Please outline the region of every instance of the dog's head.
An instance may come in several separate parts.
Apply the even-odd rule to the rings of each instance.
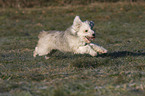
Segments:
[[[76,16],[73,22],[72,29],[73,29],[72,33],[75,35],[79,36],[84,42],[89,43],[95,38],[95,33],[92,29],[94,25],[95,24],[91,21],[86,21],[82,22],[80,18],[78,17],[80,16]]]

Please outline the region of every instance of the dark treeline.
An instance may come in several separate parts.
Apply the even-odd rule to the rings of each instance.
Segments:
[[[125,2],[123,1],[128,2],[141,2],[145,1],[145,0],[0,0],[0,7],[8,8],[6,7],[10,8],[12,7],[17,8],[32,7],[42,7],[53,6],[57,6],[72,5],[83,5],[96,2]]]

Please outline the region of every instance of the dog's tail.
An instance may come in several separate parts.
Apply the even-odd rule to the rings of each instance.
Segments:
[[[39,39],[43,37],[49,33],[45,31],[41,31],[39,35],[38,36]]]

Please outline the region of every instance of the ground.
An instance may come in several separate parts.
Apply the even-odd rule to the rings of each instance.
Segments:
[[[145,10],[145,4],[143,3],[95,3],[95,4],[71,6],[52,7],[36,8],[22,8],[18,9],[2,8],[0,10],[0,96],[130,96],[145,96]],[[75,55],[71,53],[64,53],[57,51],[48,61],[43,57],[38,57],[34,58],[33,55],[34,47],[36,46],[38,39],[37,37],[40,31],[45,30],[64,30],[72,24],[73,20],[76,15],[79,15],[82,20],[91,20],[95,22],[96,39],[93,41],[107,49],[108,49],[108,53],[99,55],[96,57],[92,57],[88,55]]]

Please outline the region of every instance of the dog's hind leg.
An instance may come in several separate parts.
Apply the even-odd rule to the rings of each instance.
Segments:
[[[43,49],[39,47],[35,47],[35,49],[33,53],[33,57],[36,57],[38,53],[39,56],[47,55],[50,51],[46,49]]]
[[[33,53],[33,57],[36,57],[37,53],[37,47],[35,47],[35,49]]]
[[[36,46],[34,52],[33,51],[33,56],[36,57],[38,53],[39,56],[43,56],[46,55],[51,52],[52,49],[47,49],[49,48],[45,47]]]

